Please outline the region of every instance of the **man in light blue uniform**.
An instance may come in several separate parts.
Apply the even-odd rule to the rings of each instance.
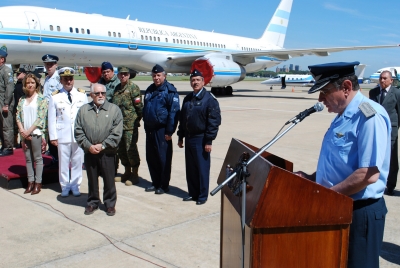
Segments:
[[[353,217],[350,229],[348,263],[348,267],[379,267],[379,256],[383,238],[385,217],[387,210],[383,196],[389,171],[391,142],[391,124],[388,114],[383,107],[364,96],[359,90],[358,80],[354,73],[354,66],[360,62],[354,62],[348,63],[340,62],[308,66],[315,79],[315,84],[308,93],[320,92],[319,99],[328,108],[328,112],[333,112],[338,114],[332,122],[330,127],[326,133],[323,141],[316,172],[311,175],[298,171],[297,175],[307,178],[335,191],[353,198]]]

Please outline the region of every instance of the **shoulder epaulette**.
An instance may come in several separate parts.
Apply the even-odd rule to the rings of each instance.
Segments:
[[[364,115],[368,118],[376,114],[377,113],[375,109],[373,108],[371,104],[367,102],[364,102],[359,105],[359,108]]]
[[[78,92],[85,93],[87,92],[83,89],[79,88],[78,89],[77,88]]]
[[[56,91],[52,92],[52,96],[53,96],[59,93],[61,91],[59,90],[54,90]]]

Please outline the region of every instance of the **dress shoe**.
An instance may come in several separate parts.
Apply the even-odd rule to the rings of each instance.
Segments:
[[[195,201],[197,200],[192,197],[193,196],[188,196],[188,197],[183,198],[183,201]]]
[[[77,188],[77,190],[72,190],[72,192],[73,196],[78,197],[82,194],[80,192]]]
[[[106,214],[109,216],[114,216],[116,212],[116,211],[115,207],[111,207],[107,208]]]
[[[28,185],[24,193],[25,194],[31,193],[34,187],[35,182],[28,182]]]
[[[69,196],[70,190],[71,189],[63,189],[61,195],[61,197],[65,197],[64,198]]]
[[[128,180],[126,180],[125,184],[126,186],[130,186],[138,184],[140,181],[139,182],[139,177],[137,175],[131,174]]]
[[[144,189],[146,190],[144,191],[149,192],[156,191],[156,188],[153,186],[151,186]]]
[[[207,200],[200,200],[202,201],[198,201],[197,200],[196,205],[200,205],[205,204]]]
[[[161,194],[168,193],[169,192],[169,188],[164,188],[166,189],[160,188],[159,188],[155,190],[155,194]]]
[[[42,185],[42,183],[35,183],[34,187],[31,193],[31,195],[33,195],[37,194],[41,191]]]
[[[5,149],[0,152],[0,157],[9,156],[9,155],[13,155],[13,149]]]
[[[386,191],[386,195],[393,196],[394,194],[394,189],[391,189],[387,188]]]
[[[84,213],[86,215],[90,215],[94,213],[98,208],[99,207],[90,206],[90,205],[86,207]]]

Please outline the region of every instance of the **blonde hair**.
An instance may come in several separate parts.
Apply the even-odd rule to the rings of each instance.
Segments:
[[[26,82],[28,78],[30,78],[34,80],[36,84],[36,89],[34,90],[38,93],[40,93],[41,85],[39,80],[34,74],[30,73],[28,73],[23,80],[22,85],[23,83],[23,90],[26,95]]]

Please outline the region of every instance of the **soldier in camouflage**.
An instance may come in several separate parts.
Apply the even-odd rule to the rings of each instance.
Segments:
[[[13,73],[11,69],[5,65],[7,55],[8,55],[6,46],[2,46],[0,49],[0,108],[1,112],[0,117],[0,129],[2,141],[2,149],[0,152],[0,156],[13,155],[14,129],[13,111],[14,103],[13,93],[14,91],[14,84]]]
[[[119,144],[118,155],[122,164],[125,168],[125,173],[120,177],[115,178],[116,182],[122,181],[128,186],[139,183],[138,169],[140,164],[140,159],[137,146],[138,136],[138,127],[140,127],[140,121],[142,118],[142,113],[143,105],[139,87],[131,81],[129,79],[130,75],[128,67],[118,67],[118,77],[121,83],[115,88],[113,99],[113,103],[120,107],[123,117],[123,133],[122,138]]]

